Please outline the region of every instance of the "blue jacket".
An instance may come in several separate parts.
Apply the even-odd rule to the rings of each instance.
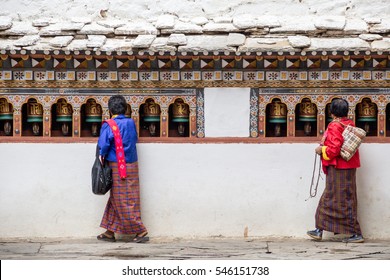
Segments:
[[[126,163],[132,163],[138,160],[136,148],[136,143],[138,139],[135,123],[134,123],[133,119],[125,117],[124,115],[118,115],[114,119],[118,126],[120,131],[124,148]],[[102,126],[100,131],[100,135],[98,141],[98,145],[100,149],[100,153],[107,161],[117,162],[115,146],[114,136],[110,127],[105,121]]]

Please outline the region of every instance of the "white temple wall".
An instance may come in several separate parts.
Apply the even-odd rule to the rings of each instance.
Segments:
[[[142,217],[152,236],[182,237],[243,236],[246,226],[250,237],[305,237],[305,231],[314,227],[314,213],[324,186],[324,179],[320,185],[317,197],[307,201],[313,165],[315,144],[144,144],[138,144],[142,205]],[[1,159],[0,164],[0,234],[0,238],[15,237],[29,238],[50,237],[93,237],[101,231],[99,225],[108,196],[97,196],[92,194],[90,182],[90,171],[94,158],[95,144],[1,143],[0,148]],[[390,239],[390,207],[390,189],[388,185],[390,174],[387,169],[390,164],[390,144],[364,144],[361,148],[362,167],[358,171],[359,218],[364,235],[368,238]]]
[[[186,237],[243,236],[247,227],[249,236],[264,237],[305,237],[306,230],[314,228],[314,213],[324,186],[323,179],[317,197],[307,201],[313,166],[315,143],[209,143],[169,143],[138,143],[143,219],[152,236]],[[77,237],[95,236],[101,232],[99,225],[108,196],[92,195],[90,173],[95,151],[95,143],[0,143],[0,238]],[[15,31],[21,34],[38,34],[37,29],[28,23],[37,20],[66,23],[75,18],[81,22],[100,21],[112,24],[117,19],[127,23],[137,23],[141,26],[147,21],[155,23],[161,14],[177,15],[177,21],[188,23],[197,21],[199,26],[213,21],[221,23],[253,17],[264,18],[272,23],[286,20],[291,16],[312,21],[330,16],[329,22],[360,19],[349,28],[349,32],[355,28],[365,34],[366,22],[360,29],[359,20],[375,17],[368,22],[378,22],[383,18],[384,35],[389,24],[386,20],[390,12],[389,0],[368,1],[364,0],[319,1],[315,0],[260,0],[256,1],[236,0],[227,1],[213,0],[168,0],[164,1],[146,0],[115,0],[107,1],[85,0],[1,0],[0,19],[12,17]],[[390,174],[387,170],[390,163],[390,144],[366,143],[361,147],[362,167],[358,171],[359,218],[365,237],[372,238],[390,239],[390,186]],[[250,88],[208,88],[204,90],[205,130],[206,137],[249,137]],[[301,33],[306,27],[298,26],[297,33]],[[362,50],[367,43],[363,40]],[[25,30],[19,24],[26,25]],[[277,37],[283,34],[273,33]]]

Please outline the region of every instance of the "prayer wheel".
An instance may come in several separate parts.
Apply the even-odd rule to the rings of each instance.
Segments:
[[[10,103],[9,104],[5,98],[1,98],[0,101],[0,121],[4,121],[4,132],[6,136],[8,136],[12,135],[12,131],[13,111],[12,106]]]
[[[300,104],[299,105],[299,116],[298,120],[302,122],[304,122],[304,132],[306,136],[312,135],[311,134],[312,130],[311,123],[316,122],[317,120],[317,109],[314,103],[311,102],[309,98],[304,98]]]
[[[86,108],[85,113],[86,116],[85,119],[86,122],[93,122],[91,123],[101,122],[102,120],[102,109],[100,105],[93,99],[89,99],[86,104]]]
[[[286,123],[287,121],[287,107],[285,104],[278,100],[274,100],[270,105],[270,109],[269,120],[270,123]]]
[[[373,123],[376,123],[377,119],[377,109],[375,104],[371,102],[372,101],[368,98],[364,98],[361,103],[357,103],[357,121],[363,123],[364,123],[364,128],[367,134],[370,132],[371,127]]]
[[[72,120],[72,112],[73,114],[72,106],[65,101],[64,99],[60,99],[57,103],[56,113],[57,113],[56,117],[56,121],[59,122],[71,122]]]
[[[189,122],[189,107],[187,104],[186,105],[182,99],[178,99],[174,102],[173,107],[173,116],[172,121],[175,122],[181,122],[179,123],[185,122],[183,123]]]
[[[93,99],[89,99],[86,104],[85,115],[85,121],[88,123],[92,123],[91,130],[92,136],[98,136],[99,133],[98,128],[98,124],[102,122],[102,109],[100,105]]]
[[[376,105],[373,103],[372,103],[370,99],[366,98],[364,98],[361,103],[357,104],[357,121],[366,122],[376,122],[377,118],[377,114]]]
[[[27,122],[43,122],[43,108],[41,104],[37,103],[37,101],[35,100],[30,100],[27,105]]]
[[[43,109],[42,105],[38,103],[35,99],[32,99],[28,101],[27,106],[27,122],[29,123],[33,123],[32,126],[33,135],[35,136],[39,136],[40,134],[40,125],[43,121]]]
[[[60,99],[57,103],[56,112],[56,121],[62,123],[61,130],[63,135],[65,136],[69,134],[69,125],[72,121],[72,112],[73,114],[72,106],[65,101],[64,99]]]
[[[184,136],[185,134],[186,125],[189,121],[189,107],[182,99],[178,99],[173,103],[172,114],[172,122],[177,123],[177,128],[179,136]]]
[[[148,99],[145,104],[143,111],[144,115],[144,121],[147,122],[160,122],[160,114],[161,112],[160,107],[159,105],[155,103],[153,99]]]
[[[130,118],[131,118],[132,114],[131,106],[128,104],[127,105],[125,115],[125,117]]]
[[[329,122],[331,122],[333,120],[331,110],[331,106],[329,103],[326,107],[326,111],[327,117],[326,121]]]
[[[308,122],[316,122],[317,120],[317,110],[315,104],[310,101],[310,100],[306,98],[302,100],[302,101],[299,105],[299,121]]]
[[[147,125],[147,129],[149,130],[149,134],[152,136],[157,136],[157,126],[159,125],[160,121],[160,115],[161,111],[159,105],[155,103],[153,99],[148,99],[144,105],[143,110],[143,121],[148,124]]]
[[[281,124],[283,124],[287,122],[287,106],[279,100],[273,100],[271,104],[270,103],[269,119],[269,123],[273,124],[274,126],[274,135],[278,137],[281,136]]]

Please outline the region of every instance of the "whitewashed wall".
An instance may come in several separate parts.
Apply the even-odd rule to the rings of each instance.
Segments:
[[[185,237],[230,236],[243,236],[245,227],[249,228],[249,236],[305,237],[305,231],[314,227],[314,213],[319,197],[307,201],[315,148],[314,144],[138,144],[139,155],[143,219],[152,236]],[[57,144],[1,143],[0,148],[0,238],[11,237],[85,237],[94,236],[101,232],[99,225],[107,197],[92,195],[90,183],[90,169],[94,159],[95,144]],[[390,144],[363,144],[361,151],[362,167],[358,172],[358,189],[360,222],[365,236],[371,238],[390,238],[390,195],[388,167],[390,163]],[[323,180],[319,192],[323,190]]]
[[[319,197],[306,201],[311,176],[315,144],[138,144],[140,163],[143,218],[152,236],[242,236],[247,226],[250,236],[283,236],[304,237],[306,230],[314,227],[314,213]],[[93,196],[90,185],[90,170],[94,157],[95,144],[52,144],[0,143],[0,237],[53,237],[64,236],[77,237],[94,236],[101,231],[98,227],[107,197]],[[388,0],[369,1],[361,0],[322,1],[312,0],[260,0],[256,1],[178,0],[155,1],[149,0],[115,0],[107,1],[85,0],[76,1],[70,0],[1,0],[0,16],[9,16],[23,20],[33,20],[45,17],[60,21],[78,17],[88,17],[94,19],[109,18],[146,19],[154,22],[162,14],[174,14],[190,20],[196,17],[214,18],[220,16],[231,17],[244,14],[275,16],[292,16],[314,15],[319,17],[333,15],[386,18],[390,14]],[[364,144],[361,150],[363,168],[358,170],[358,187],[360,220],[365,236],[373,238],[390,238],[390,187],[390,173],[388,173],[390,144]],[[210,137],[219,136],[229,136],[247,137],[249,128],[249,89],[205,89],[206,135]],[[232,103],[238,120],[229,126],[227,121],[231,116],[231,110],[212,112],[216,108],[229,108]]]
[[[305,237],[305,231],[314,227],[314,213],[324,185],[322,180],[318,197],[308,200],[316,143],[306,144],[161,144],[138,144],[143,219],[152,236],[182,237],[243,236],[246,227],[250,236],[261,237],[271,236],[280,237]],[[40,237],[89,237],[100,233],[99,223],[108,197],[92,195],[90,174],[95,152],[95,144],[76,143],[70,144],[0,143],[0,238],[13,237],[35,238]],[[390,163],[390,144],[363,144],[361,151],[362,168],[358,172],[359,217],[365,237],[390,239],[390,189],[388,185],[390,174],[387,170]],[[249,88],[207,88],[205,92],[205,129],[207,137],[223,136],[247,137],[249,128]]]

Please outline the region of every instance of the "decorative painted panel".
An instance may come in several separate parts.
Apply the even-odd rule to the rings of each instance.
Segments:
[[[185,56],[143,55],[93,55],[49,54],[45,55],[34,53],[21,55],[16,52],[1,55],[0,74],[0,86],[2,81],[41,81],[46,80],[65,81],[104,81],[108,82],[123,81],[138,81],[142,82],[155,81],[167,82],[172,81],[223,81],[228,84],[234,82],[254,80],[277,81],[379,81],[390,81],[390,61],[388,53],[355,52],[324,52],[320,55],[315,52],[303,53],[281,53],[285,55],[278,55],[274,53],[257,55],[233,56],[205,56],[189,55]]]

